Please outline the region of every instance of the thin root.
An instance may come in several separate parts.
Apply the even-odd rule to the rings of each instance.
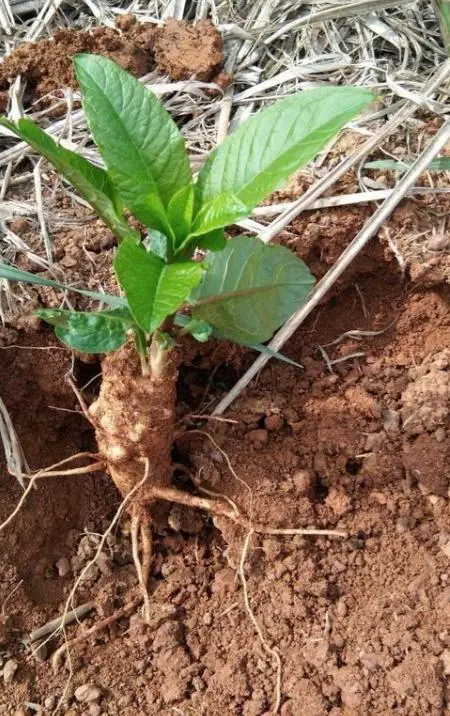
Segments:
[[[28,477],[30,481],[27,487],[22,494],[15,508],[4,522],[0,524],[0,532],[7,527],[20,511],[24,503],[38,480],[49,477],[71,476],[90,473],[96,471],[103,470],[105,466],[103,462],[96,462],[90,465],[66,470],[56,470],[55,468],[75,459],[83,457],[99,457],[94,456],[89,453],[80,453],[63,460],[53,465],[46,469],[43,469],[31,475],[22,474],[22,478]]]
[[[90,416],[88,411],[88,407],[86,403],[82,394],[71,377],[68,377],[67,380],[77,399],[83,414],[86,419],[91,425],[95,427],[95,425]]]
[[[142,602],[142,596],[139,595],[116,611],[112,614],[98,622],[81,634],[67,641],[55,651],[52,657],[51,662],[54,670],[57,671],[60,665],[63,655],[70,650],[70,648],[81,643],[90,637],[110,626],[121,618],[132,612]]]
[[[275,701],[272,714],[277,714],[279,710],[281,701],[281,689],[282,667],[281,659],[277,650],[269,645],[265,638],[261,628],[258,623],[250,604],[248,589],[245,573],[245,563],[247,558],[250,541],[255,530],[250,530],[247,534],[245,539],[238,570],[242,585],[245,610],[250,618],[262,645],[267,654],[272,658],[275,663],[276,668]]]
[[[131,521],[131,529],[132,553],[144,604],[144,621],[150,622],[150,599],[148,591],[148,583],[150,571],[151,559],[151,534],[149,521],[147,517],[142,514],[142,510],[139,510],[138,514],[133,515]],[[139,536],[140,534],[143,559],[141,560],[139,553]]]
[[[144,460],[145,468],[143,477],[122,501],[116,513],[102,537],[95,553],[91,560],[86,564],[77,579],[66,601],[65,609],[63,615],[64,620],[69,611],[77,590],[87,573],[96,562],[102,551],[108,537],[111,533],[120,519],[126,507],[148,480],[149,474],[149,459]],[[92,634],[108,626],[122,616],[130,611],[142,601],[142,595],[137,599],[133,600],[109,617],[96,624],[89,630],[82,635],[66,642],[55,652],[52,659],[52,663],[55,671],[58,667],[63,653],[70,648],[71,645],[80,643]],[[46,641],[48,641],[60,630],[55,630]]]

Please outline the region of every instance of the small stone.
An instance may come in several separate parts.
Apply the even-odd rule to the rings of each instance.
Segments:
[[[448,234],[435,231],[432,236],[429,240],[427,244],[427,248],[432,251],[441,251],[445,249],[449,246],[449,238]]]
[[[205,683],[201,677],[195,676],[192,680],[192,684],[195,690],[198,692],[204,691],[206,687]]]
[[[38,662],[43,662],[47,659],[48,655],[48,647],[46,641],[42,640],[42,641],[33,643],[33,655]]]
[[[443,651],[439,657],[443,664],[443,672],[445,676],[450,676],[450,649],[448,649]]]
[[[250,431],[247,435],[249,441],[255,444],[262,444],[267,443],[269,439],[269,435],[268,430],[264,429],[254,430]]]
[[[211,626],[213,622],[213,619],[211,614],[209,613],[205,613],[203,617],[203,622],[205,626]]]
[[[74,695],[76,700],[81,703],[89,703],[93,702],[98,701],[101,695],[100,689],[90,684],[83,684],[75,690]]]
[[[383,427],[385,431],[388,435],[397,435],[400,431],[400,413],[397,411],[388,409],[388,410],[383,411]]]
[[[276,432],[281,430],[284,426],[284,420],[282,416],[275,414],[273,414],[266,417],[264,423],[266,429],[270,432]]]
[[[385,505],[387,502],[387,497],[382,493],[378,491],[372,491],[369,496],[370,500],[371,500],[381,505]]]
[[[380,657],[376,654],[368,652],[370,653],[364,653],[360,655],[359,659],[362,665],[369,671],[373,671],[381,666],[381,662]]]
[[[292,480],[298,493],[302,495],[306,495],[312,490],[314,483],[314,475],[310,470],[304,469],[303,470],[299,470],[292,476]]]
[[[5,664],[3,670],[3,679],[5,684],[10,684],[13,680],[16,672],[18,668],[18,662],[14,659],[9,659]]]
[[[44,708],[47,710],[52,711],[55,707],[57,702],[57,698],[55,695],[51,695],[47,697],[46,697],[44,701]]]
[[[401,665],[394,667],[387,676],[391,689],[399,696],[403,699],[414,693],[414,684],[411,676],[405,668]]]
[[[446,432],[444,428],[440,427],[434,432],[434,436],[437,442],[443,442],[446,440],[447,436]]]
[[[442,552],[450,559],[450,540],[448,535],[440,535],[439,540],[439,545]]]
[[[99,704],[95,703],[91,703],[89,706],[89,711],[88,709],[89,716],[100,716],[102,711],[102,710]]]
[[[383,430],[379,432],[371,433],[367,434],[364,449],[365,452],[369,452],[373,450],[377,450],[387,437]]]
[[[286,420],[290,423],[295,423],[299,421],[299,416],[297,412],[294,409],[290,408],[286,408],[284,411],[284,415]]]
[[[348,610],[347,606],[344,601],[340,600],[336,603],[335,608],[335,614],[340,618],[344,618],[347,614]]]
[[[395,527],[398,534],[403,534],[407,532],[409,523],[407,518],[405,517],[401,517],[397,519]]]

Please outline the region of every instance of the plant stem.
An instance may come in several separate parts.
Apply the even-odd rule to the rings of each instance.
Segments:
[[[161,346],[160,333],[157,329],[153,335],[150,347],[150,366],[152,377],[161,380],[163,379],[168,360],[169,353],[170,349],[164,348]]]

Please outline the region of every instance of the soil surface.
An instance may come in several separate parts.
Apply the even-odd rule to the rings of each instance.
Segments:
[[[52,38],[19,45],[0,65],[0,111],[5,111],[9,84],[19,75],[26,83],[24,102],[25,108],[40,100],[40,106],[53,103],[56,98],[63,96],[63,89],[67,87],[77,88],[71,58],[78,53],[102,54],[114,60],[128,71],[140,77],[157,68],[174,80],[187,79],[209,80],[217,78],[222,61],[222,39],[216,28],[208,21],[202,21],[193,26],[183,21],[169,19],[161,28],[148,23],[137,23],[133,15],[121,15],[117,21],[118,28],[95,27],[89,32],[70,29],[63,29],[55,33]]]
[[[229,388],[254,356],[225,344],[186,345],[178,385],[177,413],[185,425],[174,447],[174,485],[192,491],[185,469],[198,476],[208,488],[233,500],[253,523],[273,528],[318,528],[339,530],[348,536],[248,535],[224,519],[214,519],[198,511],[176,507],[156,531],[151,585],[151,623],[146,626],[137,611],[70,650],[70,664],[54,672],[49,659],[63,636],[29,652],[28,633],[62,613],[76,577],[93,556],[121,501],[104,474],[43,479],[0,538],[0,713],[9,716],[53,712],[62,696],[61,712],[67,716],[204,715],[268,716],[274,710],[278,671],[274,649],[281,660],[281,716],[442,715],[450,704],[450,441],[450,288],[445,275],[449,249],[431,244],[437,217],[449,212],[449,201],[442,198],[406,200],[283,351],[304,366],[303,371],[273,360],[225,415],[230,422],[194,419]],[[67,378],[72,375],[89,403],[98,394],[98,360],[70,356],[29,312],[37,305],[60,305],[53,290],[30,290],[26,303],[17,291],[17,315],[0,335],[1,393],[32,469],[45,467],[78,452],[95,450],[93,430],[82,414]],[[44,195],[44,205],[54,219],[50,227],[56,267],[68,282],[112,289],[113,236],[66,195]],[[101,555],[79,587],[73,603],[95,602],[94,608],[80,624],[67,627],[67,637],[78,635],[136,595],[136,576],[131,554],[127,519],[110,533]],[[320,278],[370,215],[372,206],[304,212],[280,240],[294,248]],[[434,261],[434,273],[415,271],[416,259],[402,272],[388,242],[413,234],[422,236],[423,256]],[[3,465],[0,486],[0,522],[17,506],[22,490]],[[9,224],[32,249],[38,240],[38,224],[29,219]],[[246,539],[248,548],[243,568],[250,607],[266,644],[262,644],[245,604],[241,564]],[[75,212],[78,226],[60,228],[57,219]],[[354,190],[356,177],[349,175],[335,193]],[[281,198],[289,200],[305,187],[301,179]]]

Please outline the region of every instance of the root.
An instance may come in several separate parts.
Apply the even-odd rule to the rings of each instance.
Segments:
[[[272,713],[274,716],[278,713],[281,701],[281,690],[282,668],[281,658],[277,650],[269,645],[265,638],[261,628],[258,623],[250,604],[247,582],[245,575],[245,563],[247,558],[250,541],[254,531],[250,530],[246,535],[239,565],[238,572],[242,584],[244,604],[245,609],[251,621],[260,640],[262,646],[266,652],[273,660],[276,666],[275,701]]]
[[[147,482],[149,475],[149,462],[148,458],[145,462],[144,476],[135,486],[122,501],[107,529],[103,534],[96,551],[93,557],[85,566],[79,575],[66,601],[65,609],[62,616],[62,622],[64,622],[72,606],[73,609],[73,600],[79,587],[87,573],[97,561],[106,543],[107,539],[119,521],[125,509],[138,492]],[[68,653],[71,646],[80,643],[93,634],[108,626],[133,609],[142,601],[142,594],[136,598],[113,614],[99,622],[86,632],[71,640],[66,640],[64,644],[55,652],[52,658],[53,669],[57,669],[64,653]],[[65,633],[65,628],[59,628],[49,635],[44,644],[58,634],[61,630]],[[144,552],[144,560],[145,570],[150,571],[147,566],[148,560]]]
[[[189,494],[175,488],[155,487],[151,487],[151,493],[153,498],[184,505],[199,508],[216,515],[227,517],[237,522],[239,515],[234,509],[219,503],[218,500],[213,500]]]
[[[152,553],[151,528],[149,519],[145,511],[139,510],[137,514],[133,515],[131,522],[132,553],[144,604],[144,621],[150,622],[150,599],[148,589],[148,583],[150,572]],[[142,563],[139,553],[139,534],[141,539],[142,554],[143,556]]]
[[[140,594],[112,614],[97,622],[91,627],[81,634],[66,641],[53,654],[51,662],[54,670],[57,671],[60,665],[64,654],[69,653],[70,648],[82,643],[87,639],[110,626],[123,617],[131,613],[142,601],[142,597]]]
[[[93,458],[98,458],[98,455],[93,455],[90,453],[78,453],[55,464],[45,469],[40,470],[33,474],[22,474],[20,479],[29,478],[30,482],[20,498],[15,508],[4,522],[0,524],[0,532],[9,525],[12,520],[17,516],[30,493],[33,489],[36,482],[40,479],[51,477],[70,476],[76,476],[106,469],[103,462],[98,461],[86,466],[65,470],[57,470],[56,468],[76,459],[88,457]]]
[[[72,378],[68,377],[67,381],[75,395],[77,399],[83,414],[86,419],[91,425],[95,427],[93,422],[90,416],[88,411],[88,407],[81,392],[76,385]]]

